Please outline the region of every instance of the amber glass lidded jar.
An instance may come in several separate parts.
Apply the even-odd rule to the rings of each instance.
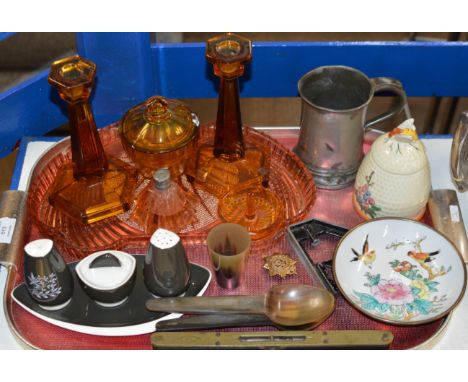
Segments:
[[[191,157],[194,151],[198,136],[199,121],[197,116],[184,104],[178,101],[158,96],[154,96],[128,110],[122,120],[120,127],[120,134],[123,146],[127,153],[134,162],[141,174],[147,178],[152,178],[155,171],[161,168],[169,168],[173,176],[177,177],[183,173],[186,160]]]

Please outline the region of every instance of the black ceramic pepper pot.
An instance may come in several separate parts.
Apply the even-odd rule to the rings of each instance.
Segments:
[[[50,310],[57,310],[63,308],[70,302],[73,292],[73,281],[71,273],[63,259],[55,248],[52,240],[46,239],[40,239],[28,243],[24,248],[24,277],[26,286],[31,298],[39,304],[42,308]]]
[[[157,229],[151,237],[144,265],[144,279],[147,289],[153,294],[164,297],[171,297],[181,295],[188,288],[190,279],[190,266],[182,243],[178,235],[170,231],[163,229]]]

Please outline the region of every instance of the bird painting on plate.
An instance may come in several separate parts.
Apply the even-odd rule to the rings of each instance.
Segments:
[[[428,263],[434,260],[434,256],[435,256],[441,252],[438,249],[437,251],[431,252],[426,252],[408,251],[407,255],[415,260],[421,265],[425,263]]]
[[[358,253],[354,248],[351,248],[352,252],[353,252],[354,256],[350,261],[350,262],[359,261],[363,262],[367,267],[372,268],[372,264],[375,260],[376,258],[376,254],[375,250],[369,250],[369,244],[368,237],[369,235],[367,234],[362,248],[362,252]]]
[[[435,258],[433,257],[440,253],[440,250],[431,252],[415,251],[408,251],[407,255],[418,262],[420,266],[428,272],[428,278],[433,279],[438,276],[446,273],[444,272],[434,272],[434,269],[431,263]]]

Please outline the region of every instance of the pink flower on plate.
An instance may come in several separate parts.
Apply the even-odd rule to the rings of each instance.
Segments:
[[[381,280],[378,284],[371,287],[371,291],[373,295],[380,304],[386,303],[392,305],[401,305],[413,302],[414,298],[410,286],[407,285],[397,280]]]
[[[374,199],[371,197],[367,199],[367,201],[370,206],[373,206],[375,203]]]

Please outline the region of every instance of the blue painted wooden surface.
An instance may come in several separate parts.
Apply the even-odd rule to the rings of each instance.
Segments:
[[[0,145],[0,157],[7,155],[17,145],[19,140],[24,136],[29,135],[41,135],[66,122],[67,121],[65,105],[59,98],[56,90],[51,88],[47,81],[47,77],[49,69],[43,71],[31,78],[23,82],[19,85],[0,94],[0,130],[1,134]]]
[[[149,33],[77,33],[77,45],[80,54],[92,60],[97,64],[98,72],[96,79],[96,84],[92,97],[92,103],[98,128],[104,126],[121,118],[124,112],[130,107],[154,94],[154,82],[152,75],[155,71],[152,66]],[[0,131],[2,138],[0,142],[0,157],[7,155],[18,143],[21,137],[28,135],[41,135],[67,122],[66,105],[59,97],[56,89],[50,87],[47,81],[49,70],[46,69],[23,83],[0,94]]]
[[[247,66],[246,76],[241,80],[243,97],[286,97],[297,96],[297,82],[301,76],[314,68],[324,65],[347,65],[361,70],[370,77],[381,76],[389,76],[401,80],[409,96],[468,96],[468,42],[358,42],[262,43],[254,43],[252,64]],[[159,93],[169,97],[190,98],[217,97],[215,85],[218,81],[213,81],[212,68],[205,60],[205,44],[163,44],[153,45],[154,60],[159,63]]]
[[[149,33],[77,33],[77,48],[80,55],[95,62],[97,66],[96,83],[93,95],[92,104],[98,126],[103,126],[121,118],[124,112],[136,104],[155,94],[154,68],[152,59]]]
[[[241,96],[246,97],[278,97],[297,96],[297,81],[306,72],[320,65],[342,64],[356,67],[370,76],[391,76],[401,80],[409,96],[468,96],[468,43],[426,42],[352,42],[254,43],[253,62],[247,66],[246,74],[241,80]],[[216,97],[218,83],[205,59],[205,44],[150,44],[150,33],[78,33],[77,46],[80,54],[96,62],[98,68],[97,81],[92,100],[93,108],[99,128],[120,118],[127,109],[154,94],[161,94],[173,98]],[[41,135],[67,121],[63,102],[59,100],[55,89],[51,89],[47,82],[48,69],[34,77],[0,95],[0,130],[2,137],[0,144],[0,157],[8,154],[20,138],[26,135]]]
[[[15,32],[0,32],[0,41],[6,40],[7,39],[16,34]]]

